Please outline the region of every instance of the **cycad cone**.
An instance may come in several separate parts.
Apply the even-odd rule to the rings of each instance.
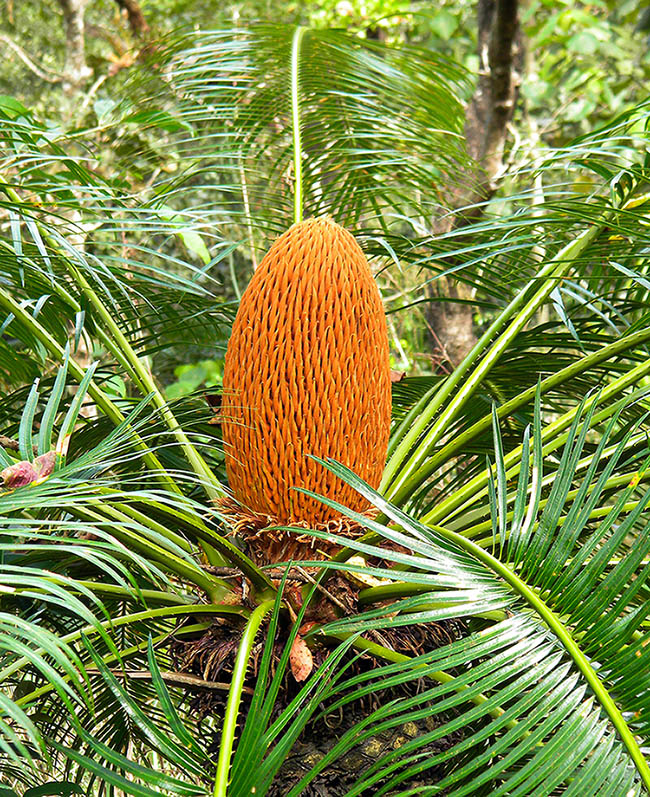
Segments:
[[[378,486],[384,467],[389,434],[391,395],[387,325],[381,297],[364,254],[351,234],[327,217],[296,223],[275,241],[257,269],[241,299],[225,359],[222,417],[228,479],[234,498],[249,513],[268,516],[278,522],[320,525],[339,517],[334,510],[292,488],[303,487],[361,512],[370,505],[353,489],[308,456],[333,459],[346,465],[372,486]]]

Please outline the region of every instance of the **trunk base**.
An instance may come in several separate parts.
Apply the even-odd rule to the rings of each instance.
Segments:
[[[308,534],[309,529],[328,532],[344,537],[353,538],[362,536],[366,530],[363,526],[348,517],[342,516],[314,524],[304,521],[295,521],[289,524],[281,522],[274,516],[247,511],[231,498],[223,498],[216,504],[217,510],[232,529],[231,534],[244,542],[249,556],[259,567],[289,561],[317,560],[321,561],[331,558],[341,547]],[[366,515],[370,519],[377,514],[374,510]]]

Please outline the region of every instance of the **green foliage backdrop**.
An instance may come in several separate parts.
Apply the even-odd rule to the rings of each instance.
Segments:
[[[642,795],[650,789],[649,680],[648,394],[650,390],[649,110],[642,84],[648,61],[636,6],[533,4],[521,12],[527,58],[498,190],[465,225],[445,224],[480,168],[466,155],[464,109],[475,88],[472,3],[442,3],[436,10],[347,4],[280,8],[281,19],[252,24],[268,7],[226,7],[207,25],[212,6],[160,3],[142,6],[155,34],[142,47],[122,16],[113,30],[139,51],[105,76],[105,37],[88,45],[89,84],[71,93],[57,83],[8,90],[20,61],[5,61],[0,114],[0,468],[0,779],[7,794],[184,795],[310,794],[332,772],[344,772],[344,794]],[[218,501],[227,493],[219,426],[211,423],[224,350],[239,297],[254,263],[297,213],[331,213],[353,231],[375,268],[385,299],[395,364],[410,372],[394,386],[393,426],[384,480],[376,492],[336,462],[321,462],[368,497],[378,511],[358,540],[312,529],[313,537],[341,544],[339,556],[323,564],[309,600],[335,576],[363,579],[354,610],[303,628],[308,601],[296,613],[287,579],[257,565],[240,549]],[[445,279],[464,287],[474,310],[475,343],[460,362],[439,364],[424,329],[431,286]],[[30,25],[49,72],[61,71],[43,6],[11,9],[12,36],[25,48]],[[199,674],[179,665],[179,648],[217,638],[228,628],[229,653]],[[306,735],[323,732],[340,713],[350,724],[299,774],[289,766]],[[345,762],[367,742],[408,725],[416,732],[355,770]],[[297,637],[322,655],[303,684],[292,682],[290,652]],[[455,628],[438,646],[402,648],[394,640],[435,628]],[[90,25],[115,10],[97,2],[86,9]],[[186,11],[195,29],[173,30]]]

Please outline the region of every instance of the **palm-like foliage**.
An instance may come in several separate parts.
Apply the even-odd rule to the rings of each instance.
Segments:
[[[606,465],[601,459],[616,420],[609,424],[574,495],[570,490],[593,418],[593,411],[572,425],[548,499],[541,500],[543,475],[542,432],[537,412],[533,438],[532,479],[525,464],[516,483],[509,489],[498,430],[495,451],[497,478],[491,489],[493,533],[477,543],[457,532],[417,522],[390,505],[348,473],[347,477],[373,500],[398,529],[369,524],[376,533],[415,552],[416,556],[395,554],[401,585],[394,583],[366,591],[360,598],[366,604],[397,597],[407,584],[416,595],[324,628],[324,634],[386,627],[458,616],[480,617],[488,612],[503,612],[503,620],[424,659],[435,686],[416,696],[379,709],[369,723],[402,723],[430,713],[446,718],[439,728],[377,761],[351,794],[373,786],[382,794],[439,762],[474,754],[424,793],[434,794],[449,786],[452,794],[472,794],[489,784],[489,793],[549,794],[567,782],[566,793],[608,793],[640,793],[639,773],[647,786],[649,771],[636,737],[647,738],[646,715],[650,686],[641,652],[648,639],[647,616],[648,540],[643,515],[650,500],[650,490],[639,485],[648,463],[647,457],[612,504],[602,502],[609,481],[633,431],[618,444]],[[466,731],[458,744],[435,757],[421,751],[429,743],[461,727]],[[360,743],[356,728],[340,745]],[[557,754],[571,740],[571,748],[557,767]],[[523,463],[529,463],[529,434],[525,434]],[[386,677],[393,677],[406,666],[386,667]],[[446,710],[462,707],[461,717],[447,718]],[[506,511],[509,500],[515,504],[511,519]],[[408,663],[410,679],[418,659]],[[382,684],[372,676],[372,689]],[[359,545],[368,554],[373,549]]]
[[[348,793],[640,794],[650,778],[641,750],[648,742],[647,624],[648,602],[647,480],[648,300],[645,144],[648,108],[640,107],[539,163],[518,163],[508,198],[494,200],[475,224],[433,235],[434,225],[472,179],[459,135],[467,77],[455,66],[414,49],[392,49],[343,34],[268,27],[177,37],[154,50],[155,69],[144,70],[98,125],[126,179],[109,179],[81,158],[97,130],[57,135],[16,104],[2,104],[3,188],[8,235],[0,245],[0,307],[3,432],[18,438],[18,451],[2,453],[3,468],[57,448],[56,466],[45,479],[2,492],[0,767],[11,787],[54,781],[95,794],[261,794],[269,789],[304,727],[380,691],[387,701],[362,717],[290,793],[298,794],[336,759],[381,730],[429,718],[436,726],[373,761]],[[271,642],[284,616],[282,591],[235,547],[211,500],[224,493],[219,447],[205,406],[192,398],[169,406],[154,376],[157,353],[181,341],[223,347],[244,264],[254,261],[269,239],[303,213],[330,213],[353,228],[368,253],[385,263],[392,312],[421,299],[422,283],[449,273],[471,286],[487,320],[478,344],[450,375],[407,380],[395,386],[395,423],[384,481],[378,494],[333,462],[328,465],[371,499],[382,513],[328,570],[364,571],[386,582],[360,592],[361,612],[310,632],[336,646],[285,709],[277,701],[300,615],[274,664],[272,642],[266,644],[247,715],[240,717],[246,675],[257,634],[266,620]],[[243,629],[223,714],[199,725],[173,675],[167,642],[206,631],[215,617],[229,618]],[[410,659],[363,634],[460,617],[467,623],[468,637]],[[213,573],[225,564],[242,572],[252,587],[251,605],[233,606],[230,582]],[[149,136],[164,136],[179,168],[166,177],[145,146]],[[353,552],[386,558],[385,540],[395,567],[378,568],[347,561]],[[353,669],[353,650],[389,663],[366,672]],[[570,178],[589,171],[597,176],[589,195],[575,193]],[[392,290],[401,272],[420,274],[416,290]],[[542,176],[543,197],[527,189],[534,169]],[[85,396],[92,404],[91,418],[79,414]],[[399,692],[424,679],[418,695]],[[86,350],[99,360],[89,370]]]

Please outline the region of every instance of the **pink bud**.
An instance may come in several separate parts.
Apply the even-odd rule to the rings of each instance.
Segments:
[[[4,469],[0,474],[6,488],[17,488],[28,484],[36,480],[38,475],[32,463],[25,461],[21,461]]]
[[[56,455],[55,451],[50,451],[36,458],[34,465],[39,479],[42,479],[48,476],[53,472],[56,459]]]

